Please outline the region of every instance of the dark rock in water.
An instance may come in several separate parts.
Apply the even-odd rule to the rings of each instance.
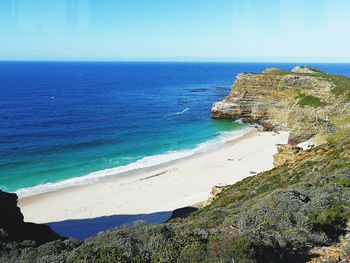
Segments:
[[[209,90],[206,88],[193,88],[195,89],[190,89],[190,92],[195,92],[193,93],[201,92],[205,92]]]
[[[215,86],[216,90],[221,91],[228,91],[226,90],[230,89],[230,87],[220,86],[216,86],[216,88]]]
[[[7,193],[0,190],[0,241],[6,242],[10,242],[15,241],[20,242],[26,240],[32,240],[40,244],[50,242],[56,240],[61,239],[61,237],[47,226],[38,224],[24,222],[24,218],[17,204],[18,196],[13,193]]]

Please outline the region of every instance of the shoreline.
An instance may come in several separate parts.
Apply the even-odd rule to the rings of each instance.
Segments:
[[[75,219],[89,219],[104,216],[146,214],[170,211],[206,201],[211,195],[211,188],[216,185],[227,185],[232,184],[252,175],[273,168],[273,156],[277,151],[277,144],[287,143],[288,133],[259,132],[253,129],[242,136],[225,143],[217,148],[153,167],[145,168],[122,175],[106,177],[93,184],[75,186],[41,194],[20,198],[18,204],[21,209],[26,221],[38,223],[44,223]]]
[[[195,148],[171,151],[155,155],[146,156],[141,159],[125,165],[99,170],[85,175],[62,180],[57,182],[40,184],[36,186],[23,188],[16,190],[15,192],[20,198],[24,198],[62,190],[74,187],[95,184],[100,182],[109,178],[118,177],[131,176],[150,171],[154,171],[158,168],[164,167],[172,163],[194,157],[204,153],[214,151],[223,147],[228,143],[241,138],[256,129],[248,125],[244,129],[227,132],[231,138],[225,138],[223,134],[220,135],[214,138],[199,144]],[[149,163],[151,158],[156,158],[155,163]],[[181,156],[176,156],[177,153]],[[141,162],[146,161],[146,164]],[[164,159],[163,160],[159,162],[160,159]],[[137,165],[140,161],[139,167]]]

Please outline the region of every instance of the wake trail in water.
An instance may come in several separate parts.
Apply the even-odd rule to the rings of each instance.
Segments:
[[[170,115],[181,115],[185,113],[191,109],[189,108],[184,109],[183,111],[174,113]]]

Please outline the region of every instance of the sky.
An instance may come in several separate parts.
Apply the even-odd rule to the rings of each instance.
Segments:
[[[0,0],[0,60],[81,60],[134,61],[223,61],[330,62],[350,62],[350,0],[345,0]]]

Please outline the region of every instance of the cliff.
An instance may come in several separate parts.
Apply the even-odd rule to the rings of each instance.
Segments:
[[[6,193],[0,190],[0,242],[14,242],[12,241],[21,242],[27,240],[35,241],[37,244],[41,244],[60,239],[61,237],[49,228],[48,226],[31,223],[27,223],[23,221],[23,216],[17,204],[17,200],[18,198],[16,194]]]
[[[350,111],[349,92],[345,87],[349,86],[350,82],[348,78],[340,76],[328,74],[316,69],[308,67],[296,67],[290,72],[277,69],[267,69],[262,74],[246,73],[239,74],[230,94],[222,101],[214,104],[212,110],[212,114],[214,118],[241,118],[246,122],[260,123],[266,130],[285,130],[290,131],[290,143],[295,145],[313,138],[316,145],[325,142],[325,138],[349,124],[349,120],[345,120],[340,116],[350,116]]]

